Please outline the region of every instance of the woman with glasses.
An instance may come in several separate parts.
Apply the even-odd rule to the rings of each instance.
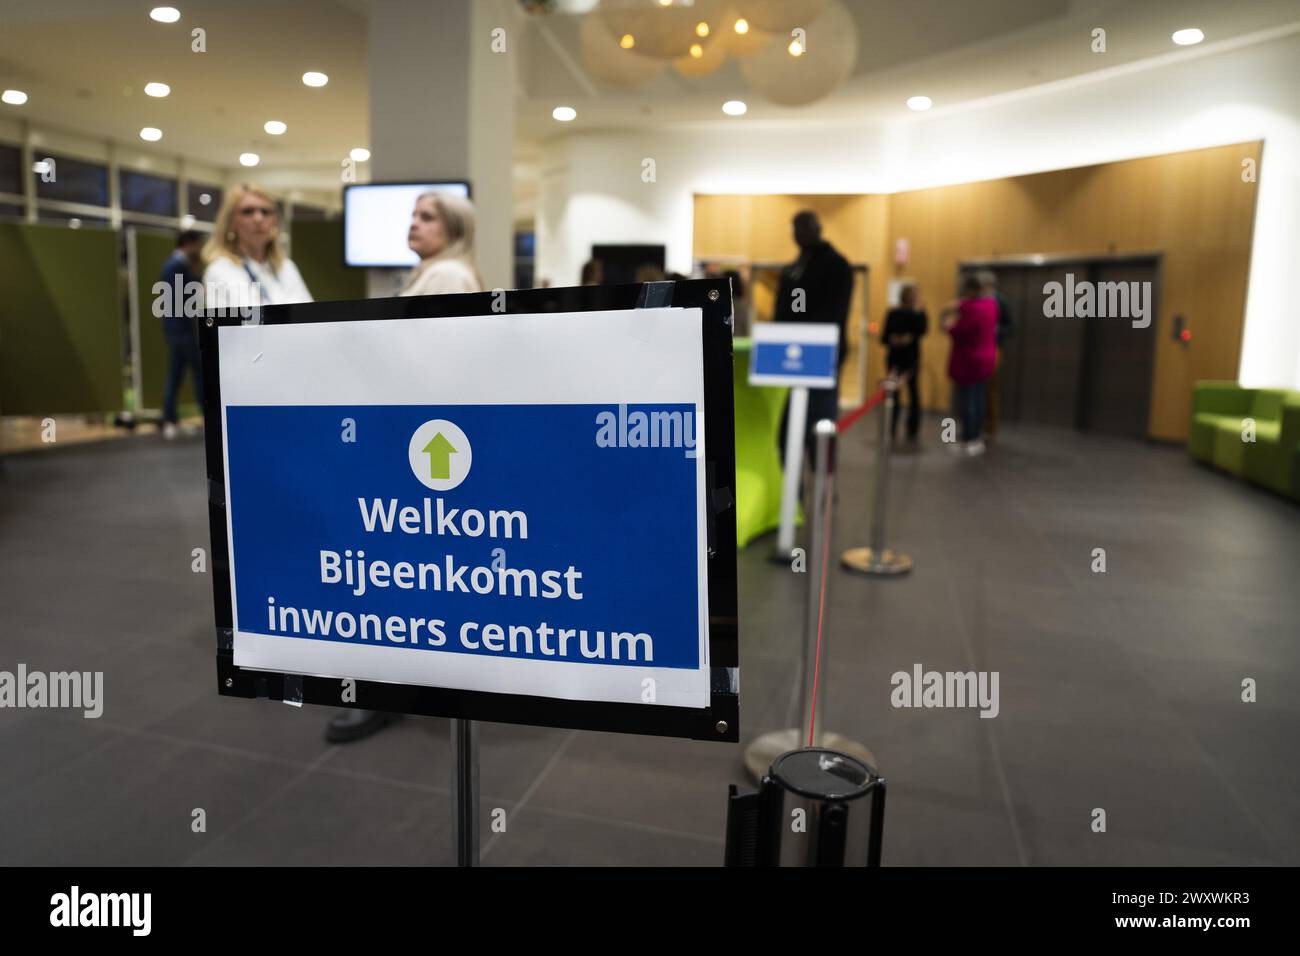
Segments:
[[[208,264],[204,274],[205,306],[210,309],[248,308],[264,305],[314,301],[293,261],[284,255],[276,205],[267,192],[256,184],[242,183],[227,192],[210,238],[204,248],[204,259]]]

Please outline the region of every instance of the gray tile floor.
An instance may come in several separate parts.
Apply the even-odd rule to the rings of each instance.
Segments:
[[[1300,864],[1300,701],[1293,692],[1300,677],[1300,506],[1190,463],[1182,450],[1042,429],[1008,428],[983,460],[956,460],[937,447],[895,459],[890,541],[914,555],[917,570],[907,579],[875,582],[834,571],[829,586],[831,638],[827,726],[867,743],[891,782],[884,855],[886,865]],[[220,698],[215,692],[209,579],[190,570],[191,548],[208,546],[201,445],[140,438],[10,457],[0,473],[0,668],[104,670],[107,704],[99,721],[54,711],[0,710],[0,864],[445,864],[451,860],[447,722],[411,718],[358,745],[330,746],[321,739],[325,710]],[[721,861],[727,783],[744,782],[740,746],[500,725],[482,726],[483,853],[485,865],[712,865]],[[794,722],[804,578],[769,562],[766,538],[740,555],[744,739]],[[935,670],[995,669],[1000,674],[1000,715],[990,721],[971,711],[894,709],[889,676],[916,663]],[[832,551],[865,542],[870,446],[861,425],[845,441]],[[1258,703],[1239,700],[1246,676],[1258,681]],[[1092,549],[1106,549],[1107,574],[1091,573]],[[495,808],[506,810],[506,833],[487,830]],[[1107,833],[1089,829],[1096,807],[1107,810]],[[195,807],[206,811],[206,833],[190,828]]]

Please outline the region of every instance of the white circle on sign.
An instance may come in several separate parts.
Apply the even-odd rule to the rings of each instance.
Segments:
[[[802,352],[801,345],[793,343],[788,345],[785,351],[786,357],[791,360],[797,360],[801,358]]]
[[[472,448],[463,430],[450,421],[437,419],[425,422],[414,431],[408,446],[408,460],[415,477],[425,486],[436,491],[447,491],[455,488],[466,479],[472,463]]]

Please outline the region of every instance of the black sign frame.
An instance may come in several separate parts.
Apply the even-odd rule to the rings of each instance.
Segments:
[[[199,325],[204,378],[204,407],[218,692],[225,697],[257,698],[441,717],[729,742],[739,741],[739,688],[735,484],[735,454],[731,291],[726,278],[653,283],[491,292],[265,306],[257,310],[262,325],[478,315],[621,310],[660,306],[698,308],[702,311],[707,543],[706,551],[711,699],[707,709],[652,704],[582,701],[357,680],[355,703],[342,703],[339,679],[240,668],[233,663],[233,619],[226,507],[218,329],[248,321],[233,312],[210,311]]]

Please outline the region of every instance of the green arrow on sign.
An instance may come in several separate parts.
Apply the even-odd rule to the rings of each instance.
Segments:
[[[430,456],[430,476],[432,480],[450,479],[450,455],[456,453],[456,450],[440,431],[427,444],[422,451]]]

